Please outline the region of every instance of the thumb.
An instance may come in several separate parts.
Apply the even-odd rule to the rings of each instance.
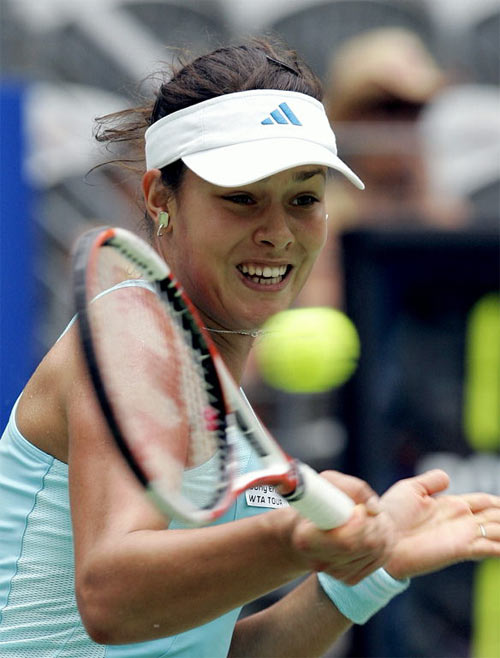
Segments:
[[[447,489],[450,483],[450,479],[447,473],[440,469],[434,469],[425,472],[412,478],[415,484],[422,488],[426,495],[432,495],[443,491]]]
[[[325,471],[320,474],[327,479],[338,488],[342,490],[357,504],[364,504],[368,506],[372,512],[371,506],[377,507],[378,503],[378,496],[368,483],[359,478],[336,471]]]

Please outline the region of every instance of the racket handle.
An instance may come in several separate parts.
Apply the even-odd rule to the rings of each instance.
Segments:
[[[312,468],[301,462],[296,462],[300,478],[300,484],[294,492],[284,497],[301,515],[310,520],[319,528],[323,530],[329,530],[344,524],[351,516],[355,504],[349,496],[322,477]]]

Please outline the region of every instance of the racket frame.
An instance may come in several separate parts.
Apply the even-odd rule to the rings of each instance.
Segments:
[[[167,517],[179,519],[192,526],[207,525],[223,515],[239,495],[248,488],[262,484],[277,485],[283,496],[303,514],[321,528],[328,529],[344,523],[350,517],[354,503],[345,494],[304,464],[288,456],[262,424],[244,397],[203,324],[198,312],[173,275],[167,264],[150,245],[126,229],[115,227],[97,227],[79,237],[74,254],[74,295],[78,322],[80,341],[96,396],[111,433],[124,458],[152,501]],[[156,286],[159,297],[164,300],[166,295],[171,305],[172,293],[178,299],[180,308],[185,307],[189,311],[185,315],[189,330],[196,332],[210,358],[205,361],[207,365],[213,364],[214,376],[219,382],[219,398],[225,413],[220,413],[221,425],[218,433],[218,449],[223,451],[221,485],[207,505],[200,508],[170,489],[167,495],[159,482],[151,481],[133,456],[107,394],[93,342],[91,324],[86,310],[92,301],[87,298],[87,282],[94,275],[99,248],[109,246],[118,250],[144,277],[148,282]],[[239,475],[236,453],[237,432],[241,432],[260,458],[262,469]]]

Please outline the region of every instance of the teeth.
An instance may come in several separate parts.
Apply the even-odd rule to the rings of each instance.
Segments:
[[[258,265],[248,264],[242,264],[239,269],[245,274],[249,274],[251,276],[265,277],[267,279],[275,279],[281,277],[285,275],[287,269],[286,265],[277,266],[273,267],[267,266],[262,267]]]

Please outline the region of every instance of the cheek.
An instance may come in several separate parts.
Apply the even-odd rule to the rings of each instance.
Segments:
[[[218,279],[216,274],[207,259],[203,257],[203,253],[197,252],[192,252],[189,254],[185,254],[185,260],[182,269],[182,278],[179,277],[186,293],[194,304],[202,313],[206,313],[214,304],[214,300],[216,300],[219,288],[217,284]]]
[[[314,258],[322,251],[327,239],[327,221],[323,215],[309,224],[303,234],[303,243],[309,254]]]

